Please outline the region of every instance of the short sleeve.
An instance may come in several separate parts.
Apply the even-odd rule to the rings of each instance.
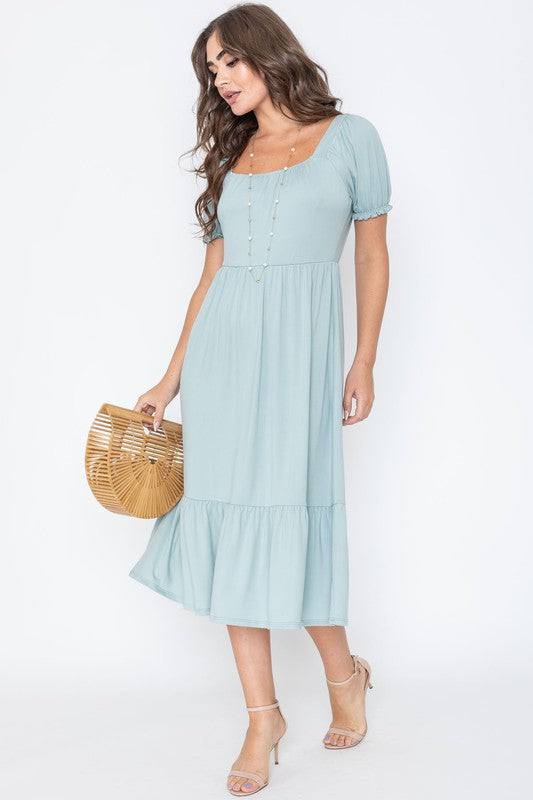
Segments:
[[[223,237],[222,229],[218,218],[215,218],[215,227],[213,232],[210,236],[206,234],[203,237],[203,242],[207,244],[216,238]],[[211,213],[213,206],[212,200],[208,204]],[[205,214],[203,219],[206,220]]]
[[[351,220],[363,220],[386,213],[393,207],[390,203],[391,191],[391,184],[388,164],[384,148],[376,127],[365,117],[346,113],[332,152],[337,168],[345,178],[351,199]]]

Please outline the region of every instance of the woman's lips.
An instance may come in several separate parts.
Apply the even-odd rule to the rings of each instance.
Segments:
[[[226,98],[228,103],[231,104],[237,100],[239,95],[240,95],[240,91],[234,93],[230,96]]]

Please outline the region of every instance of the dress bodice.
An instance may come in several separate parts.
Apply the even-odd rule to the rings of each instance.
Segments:
[[[366,219],[389,211],[392,207],[390,203],[391,184],[385,151],[375,126],[366,118],[353,114],[338,114],[330,123],[313,154],[307,159],[288,168],[252,175],[252,206],[252,265],[260,265],[266,260],[268,243],[271,239],[271,249],[267,258],[269,264],[289,265],[307,262],[338,261],[344,248],[352,219]],[[249,175],[227,171],[218,205],[214,235],[202,238],[205,243],[218,236],[224,236],[224,265],[248,265],[248,221]],[[272,217],[278,195],[274,235],[270,236]],[[279,182],[284,174],[284,182],[280,192]]]

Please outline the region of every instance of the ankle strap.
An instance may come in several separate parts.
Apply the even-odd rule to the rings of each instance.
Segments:
[[[339,685],[344,684],[351,680],[359,671],[357,661],[358,655],[352,655],[351,657],[353,661],[354,665],[354,672],[348,678],[341,681],[335,681],[331,680],[326,677],[326,681],[330,684],[335,685]]]
[[[275,703],[268,705],[261,706],[255,707],[247,707],[245,708],[249,711],[258,711],[276,708],[277,707],[279,706],[279,702],[277,700]]]

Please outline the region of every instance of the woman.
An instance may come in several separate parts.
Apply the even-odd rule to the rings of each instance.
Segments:
[[[347,642],[348,564],[344,486],[342,428],[368,417],[374,399],[372,371],[387,289],[386,213],[390,210],[390,180],[385,154],[376,128],[364,117],[335,110],[338,100],[330,95],[324,71],[308,57],[285,23],[268,6],[245,3],[219,16],[203,30],[193,48],[192,61],[201,85],[198,113],[198,144],[208,152],[199,173],[207,176],[207,189],[197,200],[196,211],[207,247],[203,274],[190,302],[180,339],[164,378],[138,400],[134,410],[153,414],[155,428],[161,423],[166,406],[181,391],[185,477],[184,495],[176,506],[156,521],[146,550],[129,575],[192,611],[227,625],[249,715],[249,725],[240,754],[231,767],[227,785],[233,795],[253,794],[268,783],[270,755],[287,728],[276,697],[271,664],[270,629],[305,627],[316,644],[324,666],[332,711],[332,724],[323,741],[331,750],[355,746],[366,734],[365,693],[370,683],[370,665],[351,653]],[[358,349],[344,384],[343,318],[339,262],[351,221],[355,219],[358,314]]]

